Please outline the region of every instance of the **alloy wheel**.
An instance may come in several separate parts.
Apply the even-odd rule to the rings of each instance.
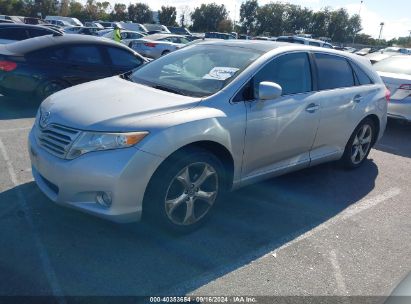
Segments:
[[[372,131],[372,127],[368,124],[364,124],[359,129],[356,134],[352,145],[351,154],[351,159],[352,163],[356,165],[360,163],[361,163],[368,153],[371,147],[371,144],[373,136]]]
[[[173,178],[168,188],[165,199],[165,209],[167,217],[175,224],[185,226],[195,224],[209,212],[217,197],[219,184],[217,171],[209,164],[204,162],[197,162],[186,166]]]

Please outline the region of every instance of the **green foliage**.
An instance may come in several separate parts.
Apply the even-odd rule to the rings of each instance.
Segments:
[[[256,16],[258,7],[258,3],[257,0],[247,0],[247,1],[241,4],[240,11],[240,16],[241,30],[246,33],[249,32],[253,32],[255,28],[257,19]]]
[[[130,4],[128,7],[128,16],[130,21],[138,23],[151,23],[153,22],[153,18],[152,13],[148,5],[141,3],[138,3],[134,4]]]
[[[226,8],[224,4],[218,6],[215,2],[210,4],[203,4],[199,7],[195,8],[194,12],[190,15],[193,23],[192,28],[193,31],[202,31],[206,32],[211,31],[217,31],[220,24],[222,20],[228,19],[228,13]]]
[[[158,11],[159,23],[168,26],[176,26],[178,25],[176,21],[177,16],[177,12],[176,7],[170,6],[162,6],[160,11]]]

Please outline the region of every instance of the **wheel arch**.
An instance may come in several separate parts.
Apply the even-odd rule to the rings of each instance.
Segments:
[[[370,114],[366,116],[358,125],[362,123],[365,119],[371,119],[373,122],[376,129],[375,136],[373,138],[372,145],[373,147],[379,137],[380,131],[380,120],[377,115],[373,114]]]

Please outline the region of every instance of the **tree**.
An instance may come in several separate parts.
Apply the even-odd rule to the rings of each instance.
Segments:
[[[300,8],[302,7],[297,5],[291,4],[284,4],[283,25],[283,31],[286,33],[293,33],[291,34],[300,33],[305,33],[309,30],[310,24],[312,17],[312,11],[306,8]]]
[[[69,16],[70,14],[70,1],[68,0],[61,0],[60,5],[60,10],[59,14],[62,16]]]
[[[110,15],[111,15],[111,19],[114,21],[125,21],[127,18],[127,7],[125,4],[117,3],[114,6],[114,8]]]
[[[233,30],[233,22],[229,19],[223,19],[225,20],[221,20],[217,28],[218,31],[221,32],[232,32]]]
[[[177,16],[177,12],[176,7],[170,6],[162,6],[160,11],[158,11],[158,16],[160,24],[162,24],[168,26],[176,26],[177,24],[176,20]]]
[[[180,21],[179,23],[181,27],[186,27],[190,22],[191,11],[189,6],[185,5],[187,6],[184,6],[180,7]]]
[[[128,7],[128,11],[129,19],[134,22],[139,23],[152,23],[153,21],[153,16],[151,11],[148,5],[141,3],[137,3],[135,4],[130,4]]]
[[[56,2],[53,0],[33,0],[35,1],[31,4],[30,15],[35,16],[38,14],[36,13],[41,13],[43,17],[47,16],[48,15],[56,15],[57,13]]]
[[[192,27],[193,31],[217,31],[219,25],[222,20],[227,19],[228,13],[226,8],[224,4],[218,6],[215,2],[210,4],[201,4],[201,6],[196,8],[195,9],[191,16],[193,23]]]
[[[328,35],[328,26],[330,22],[330,17],[331,12],[329,8],[326,8],[319,11],[313,13],[312,16],[309,28],[309,33],[313,34],[315,38],[316,37],[327,37]]]
[[[351,16],[348,21],[348,34],[352,36],[350,37],[354,37],[362,30],[361,23],[361,19],[359,15],[358,14],[354,14],[356,15]],[[346,38],[348,38],[347,36]]]
[[[256,24],[257,19],[256,18],[257,11],[259,6],[257,0],[247,0],[247,1],[241,4],[240,11],[240,21],[242,29],[245,33],[252,32],[254,31]]]
[[[272,2],[258,8],[257,13],[257,19],[256,34],[268,33],[275,36],[281,35],[284,33],[283,26],[283,17],[285,9],[284,5],[281,3],[272,3]]]

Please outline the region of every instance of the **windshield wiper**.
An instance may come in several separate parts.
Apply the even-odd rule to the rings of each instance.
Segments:
[[[158,85],[153,85],[152,87],[157,89],[173,93],[185,96],[187,96],[187,94],[180,90],[173,88],[168,87],[166,86],[160,85],[156,84]]]

